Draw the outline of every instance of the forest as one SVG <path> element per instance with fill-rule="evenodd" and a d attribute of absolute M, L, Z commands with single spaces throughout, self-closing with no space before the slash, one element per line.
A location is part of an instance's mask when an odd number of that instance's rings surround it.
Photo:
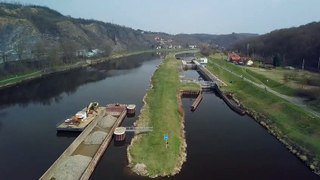
<path fill-rule="evenodd" d="M 301 69 L 299 68 L 315 71 L 319 71 L 320 53 L 320 22 L 313 22 L 308 24 L 297 27 L 295 27 L 284 29 L 276 30 L 266 34 L 248 39 L 242 41 L 235 44 L 233 47 L 234 50 L 239 52 L 244 55 L 254 56 L 258 59 L 262 60 L 267 63 L 271 63 L 276 66 L 291 66 Z"/>

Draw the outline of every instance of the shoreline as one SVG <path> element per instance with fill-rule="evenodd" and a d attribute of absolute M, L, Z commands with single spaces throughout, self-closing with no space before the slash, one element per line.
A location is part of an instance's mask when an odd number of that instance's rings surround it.
<path fill-rule="evenodd" d="M 308 167 L 311 171 L 320 176 L 320 163 L 310 151 L 296 143 L 292 142 L 286 138 L 286 135 L 282 135 L 282 131 L 275 126 L 274 126 L 271 120 L 270 120 L 262 114 L 246 107 L 235 96 L 234 94 L 226 91 L 223 91 L 224 94 L 228 94 L 232 100 L 236 102 L 242 110 L 256 122 L 265 129 L 280 142 L 285 146 L 287 150 L 293 154 Z"/>
<path fill-rule="evenodd" d="M 298 144 L 296 144 L 287 139 L 285 135 L 282 135 L 282 133 L 277 127 L 273 125 L 271 121 L 263 115 L 259 113 L 249 109 L 245 107 L 240 103 L 242 109 L 244 109 L 248 115 L 268 131 L 268 133 L 275 137 L 275 138 L 285 146 L 287 150 L 293 154 L 307 166 L 311 171 L 320 176 L 320 165 L 313 154 L 308 150 L 306 148 L 302 147 Z"/>
<path fill-rule="evenodd" d="M 2 90 L 8 88 L 13 87 L 20 84 L 29 82 L 30 81 L 51 75 L 57 73 L 61 73 L 81 68 L 87 67 L 105 62 L 116 59 L 136 55 L 147 53 L 164 52 L 176 52 L 181 53 L 188 52 L 188 50 L 186 49 L 163 49 L 159 50 L 155 49 L 149 49 L 145 50 L 137 51 L 122 53 L 116 53 L 108 57 L 103 57 L 95 59 L 87 59 L 76 62 L 76 63 L 60 67 L 57 67 L 60 69 L 53 70 L 50 72 L 45 72 L 45 70 L 38 70 L 34 72 L 27 74 L 21 75 L 23 76 L 27 76 L 31 74 L 37 73 L 41 73 L 34 76 L 28 77 L 24 79 L 11 83 L 10 82 L 2 85 L 0 85 L 0 90 Z M 9 78 L 1 80 L 0 81 L 5 81 L 10 79 L 14 79 L 15 77 L 13 78 Z M 86 62 L 90 60 L 90 63 Z"/>
<path fill-rule="evenodd" d="M 78 69 L 106 62 L 110 60 L 137 55 L 145 53 L 149 53 L 156 52 L 155 50 L 143 50 L 145 51 L 126 52 L 128 53 L 120 54 L 115 54 L 108 57 L 104 57 L 95 59 L 93 60 L 88 59 L 79 61 L 76 63 L 60 67 L 57 67 L 60 69 L 53 70 L 49 72 L 45 72 L 44 70 L 40 70 L 27 74 L 21 76 L 27 76 L 31 74 L 33 74 L 37 72 L 41 73 L 34 76 L 31 76 L 24 79 L 19 80 L 15 82 L 11 83 L 10 82 L 2 85 L 0 85 L 0 90 L 13 87 L 18 85 L 21 84 L 25 83 L 38 79 L 54 74 L 56 74 Z M 13 78 L 7 78 L 9 79 L 4 79 L 0 81 L 5 81 Z M 88 60 L 92 62 L 89 63 L 87 62 Z"/>
<path fill-rule="evenodd" d="M 287 131 L 282 129 L 276 124 L 280 122 L 278 122 L 276 117 L 269 117 L 268 112 L 264 112 L 263 109 L 259 108 L 258 107 L 256 111 L 253 105 L 252 107 L 252 102 L 255 102 L 260 99 L 256 98 L 260 96 L 255 96 L 251 99 L 247 97 L 246 91 L 242 92 L 240 90 L 239 94 L 236 90 L 240 87 L 234 86 L 231 88 L 222 88 L 222 92 L 228 95 L 231 100 L 237 103 L 242 110 L 256 122 L 260 124 L 264 128 L 268 131 L 268 133 L 275 137 L 279 141 L 293 154 L 302 162 L 313 172 L 318 175 L 320 175 L 320 161 L 319 156 L 315 153 L 318 151 L 314 150 L 312 153 L 312 147 L 306 147 L 311 144 L 304 145 L 303 142 L 298 141 L 288 134 L 282 133 Z M 215 73 L 216 78 L 219 74 L 227 80 L 232 78 L 228 76 L 228 74 L 224 77 L 223 73 L 225 70 L 220 71 L 218 66 L 218 70 L 214 70 L 214 65 L 209 72 Z M 284 103 L 283 107 L 287 108 L 291 108 L 291 103 L 284 100 L 279 100 L 279 103 Z M 287 117 L 295 119 L 292 115 L 288 115 L 288 112 L 282 113 Z M 311 119 L 307 117 L 298 117 L 302 118 L 306 118 L 307 120 Z M 299 132 L 302 130 L 298 128 Z M 251 100 L 251 107 L 250 104 L 250 99 Z M 301 109 L 295 109 L 296 111 Z M 266 100 L 266 102 L 271 102 Z M 303 110 L 302 108 L 303 113 L 305 113 Z M 237 86 L 241 86 L 241 84 Z"/>

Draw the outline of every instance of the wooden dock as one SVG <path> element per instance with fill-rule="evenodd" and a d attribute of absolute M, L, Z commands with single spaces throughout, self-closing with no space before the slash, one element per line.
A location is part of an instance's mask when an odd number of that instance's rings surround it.
<path fill-rule="evenodd" d="M 193 103 L 192 103 L 191 107 L 191 111 L 195 111 L 199 105 L 203 98 L 202 94 L 200 92 L 197 97 Z"/>
<path fill-rule="evenodd" d="M 113 105 L 107 105 L 107 107 L 100 107 L 97 109 L 97 113 L 96 117 L 75 140 L 71 144 L 62 154 L 52 165 L 40 178 L 41 180 L 62 179 L 67 179 L 67 177 L 73 177 L 73 179 L 80 179 L 85 180 L 89 179 L 97 164 L 99 160 L 105 151 L 109 144 L 112 138 L 113 133 L 116 127 L 118 127 L 126 116 L 127 112 L 126 106 L 124 106 L 117 104 L 116 105 L 112 104 Z M 87 161 L 80 161 L 80 158 Z"/>
<path fill-rule="evenodd" d="M 195 91 L 185 90 L 181 90 L 180 92 L 180 96 L 184 98 L 192 97 L 196 97 L 202 92 L 200 91 Z"/>

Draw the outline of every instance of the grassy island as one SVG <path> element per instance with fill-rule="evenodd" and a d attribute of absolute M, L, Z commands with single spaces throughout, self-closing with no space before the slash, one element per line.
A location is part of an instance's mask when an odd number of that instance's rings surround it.
<path fill-rule="evenodd" d="M 136 135 L 133 139 L 131 144 L 128 148 L 128 154 L 129 162 L 135 172 L 142 175 L 152 177 L 173 175 L 179 172 L 182 165 L 186 158 L 186 145 L 184 129 L 183 111 L 180 96 L 180 90 L 200 90 L 199 85 L 192 84 L 180 84 L 179 75 L 179 66 L 181 62 L 176 60 L 173 54 L 169 54 L 166 58 L 155 72 L 152 78 L 151 87 L 148 91 L 144 99 L 145 103 L 140 115 L 139 119 L 136 123 L 136 125 L 141 127 L 146 126 L 152 126 L 154 130 L 147 134 Z M 168 134 L 169 138 L 167 148 L 164 139 L 164 134 Z"/>

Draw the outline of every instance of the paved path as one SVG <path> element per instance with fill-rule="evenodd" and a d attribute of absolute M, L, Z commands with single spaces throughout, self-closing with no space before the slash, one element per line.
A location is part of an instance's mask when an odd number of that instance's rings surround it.
<path fill-rule="evenodd" d="M 302 108 L 306 111 L 311 113 L 315 116 L 320 117 L 320 112 L 315 111 L 306 106 L 305 102 L 304 104 L 303 101 L 305 99 L 301 98 L 293 97 L 282 94 L 276 91 L 275 91 L 264 84 L 259 84 L 255 82 L 251 81 L 251 80 L 246 78 L 241 75 L 235 73 L 226 68 L 221 66 L 218 64 L 214 62 L 213 63 L 214 65 L 226 71 L 227 71 L 236 76 L 243 79 L 243 80 L 248 82 L 262 89 L 264 89 L 269 92 L 290 102 Z"/>

